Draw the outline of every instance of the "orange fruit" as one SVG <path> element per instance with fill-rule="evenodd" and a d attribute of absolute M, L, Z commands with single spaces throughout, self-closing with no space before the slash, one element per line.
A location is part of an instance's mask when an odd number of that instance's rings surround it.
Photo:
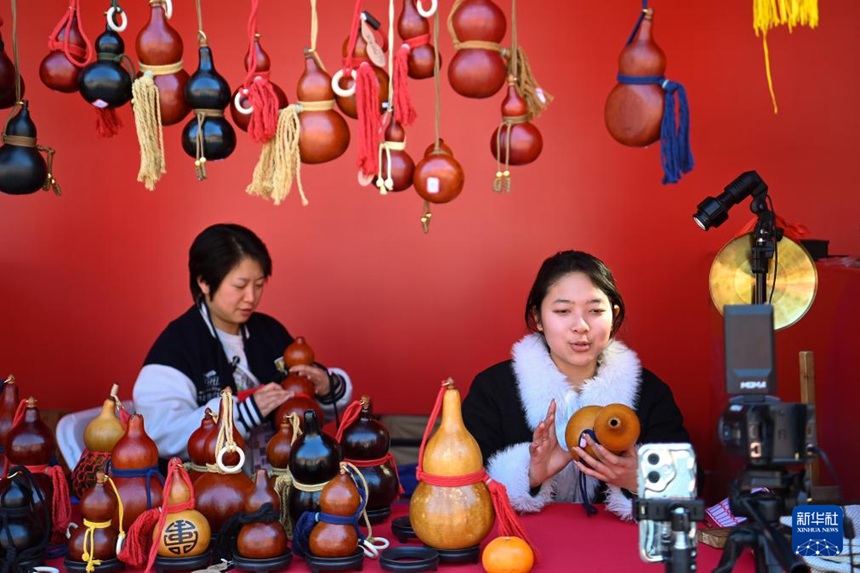
<path fill-rule="evenodd" d="M 484 549 L 482 556 L 482 566 L 487 573 L 527 573 L 534 567 L 534 553 L 528 543 L 521 538 L 513 536 L 507 537 L 500 536 L 489 542 Z"/>

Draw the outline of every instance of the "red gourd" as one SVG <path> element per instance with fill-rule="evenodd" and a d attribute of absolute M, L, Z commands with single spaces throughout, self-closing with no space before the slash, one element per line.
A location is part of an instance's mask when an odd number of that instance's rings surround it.
<path fill-rule="evenodd" d="M 168 22 L 165 12 L 165 0 L 150 0 L 150 18 L 138 35 L 136 41 L 136 49 L 139 61 L 139 69 L 141 73 L 149 71 L 154 75 L 154 82 L 159 91 L 161 118 L 162 125 L 167 126 L 179 123 L 189 112 L 190 108 L 185 100 L 184 90 L 190 75 L 182 68 L 183 42 L 181 36 Z"/>
<path fill-rule="evenodd" d="M 448 26 L 455 43 L 455 53 L 448 67 L 448 75 L 450 86 L 458 93 L 469 98 L 487 98 L 498 92 L 504 84 L 507 76 L 507 63 L 500 47 L 488 49 L 486 43 L 498 45 L 504 38 L 507 26 L 504 12 L 491 0 L 465 0 L 452 10 L 449 16 Z"/>
<path fill-rule="evenodd" d="M 624 145 L 642 147 L 649 145 L 660 139 L 664 104 L 664 91 L 659 84 L 648 84 L 638 85 L 618 83 L 611 91 L 606 101 L 604 113 L 606 126 L 611 136 Z M 619 57 L 618 69 L 620 74 L 631 76 L 663 76 L 666 68 L 666 57 L 663 51 L 653 40 L 653 10 L 648 9 L 641 22 L 635 38 L 623 48 Z"/>

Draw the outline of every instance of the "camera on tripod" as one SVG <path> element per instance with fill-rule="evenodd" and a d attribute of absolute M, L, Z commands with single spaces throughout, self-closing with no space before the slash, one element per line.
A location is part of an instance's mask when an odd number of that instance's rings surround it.
<path fill-rule="evenodd" d="M 776 396 L 776 377 L 774 343 L 773 308 L 766 304 L 749 305 L 728 305 L 724 306 L 725 326 L 726 375 L 727 392 L 732 396 L 719 422 L 719 436 L 728 454 L 745 459 L 751 468 L 770 468 L 805 464 L 813 458 L 817 441 L 814 405 L 781 402 Z"/>
<path fill-rule="evenodd" d="M 727 452 L 743 459 L 747 463 L 731 486 L 729 505 L 733 515 L 750 518 L 734 528 L 728 537 L 722 558 L 714 573 L 729 573 L 745 546 L 756 552 L 756 572 L 803 571 L 809 570 L 792 549 L 785 537 L 779 530 L 779 518 L 806 500 L 808 490 L 804 465 L 815 456 L 817 442 L 814 406 L 805 404 L 781 402 L 776 396 L 773 307 L 769 304 L 729 305 L 724 306 L 727 392 L 732 396 L 719 422 L 719 436 Z"/>

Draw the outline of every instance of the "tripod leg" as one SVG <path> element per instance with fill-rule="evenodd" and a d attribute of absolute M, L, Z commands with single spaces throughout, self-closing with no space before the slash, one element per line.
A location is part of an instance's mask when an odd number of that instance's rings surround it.
<path fill-rule="evenodd" d="M 758 533 L 750 528 L 742 526 L 737 526 L 729 535 L 723 550 L 723 554 L 718 565 L 713 571 L 713 573 L 730 573 L 745 547 L 753 548 L 758 546 Z"/>

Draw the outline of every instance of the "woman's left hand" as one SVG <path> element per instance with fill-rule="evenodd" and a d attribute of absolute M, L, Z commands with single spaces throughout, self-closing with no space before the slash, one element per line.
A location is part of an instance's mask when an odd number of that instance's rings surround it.
<path fill-rule="evenodd" d="M 328 394 L 330 390 L 329 385 L 329 375 L 327 371 L 315 365 L 295 365 L 288 372 L 307 378 L 313 384 L 315 395 L 324 395 Z"/>
<path fill-rule="evenodd" d="M 585 433 L 584 438 L 596 456 L 589 455 L 584 448 L 576 447 L 572 449 L 580 456 L 580 460 L 575 462 L 581 472 L 608 484 L 632 491 L 637 491 L 637 459 L 635 450 L 632 446 L 627 450 L 618 455 L 612 453 L 603 446 L 598 444 L 589 436 Z"/>

